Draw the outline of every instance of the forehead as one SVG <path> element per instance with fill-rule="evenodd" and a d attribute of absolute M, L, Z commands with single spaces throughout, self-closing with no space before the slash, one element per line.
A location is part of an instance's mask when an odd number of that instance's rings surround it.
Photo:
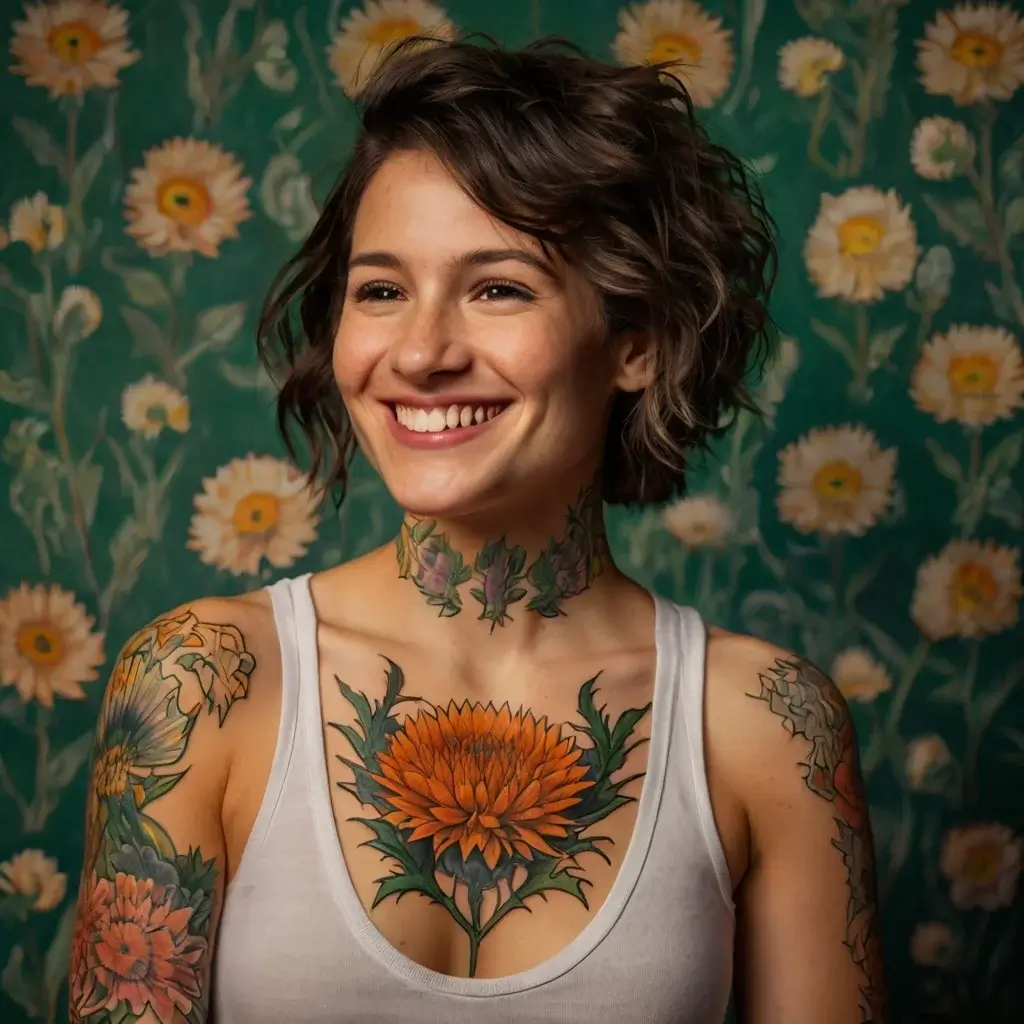
<path fill-rule="evenodd" d="M 362 196 L 353 227 L 353 251 L 367 247 L 432 251 L 442 255 L 468 248 L 522 248 L 542 255 L 542 246 L 531 236 L 520 232 L 493 216 L 474 201 L 440 160 L 426 151 L 402 151 L 389 156 L 371 178 Z"/>

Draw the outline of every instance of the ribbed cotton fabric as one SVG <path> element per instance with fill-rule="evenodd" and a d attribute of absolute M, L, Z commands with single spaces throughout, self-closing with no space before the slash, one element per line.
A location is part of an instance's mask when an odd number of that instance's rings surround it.
<path fill-rule="evenodd" d="M 735 917 L 728 871 L 712 815 L 704 764 L 702 719 L 706 633 L 698 613 L 656 596 L 656 671 L 648 768 L 643 781 L 634 833 L 608 897 L 576 939 L 557 956 L 525 972 L 494 979 L 458 979 L 426 969 L 398 952 L 377 930 L 360 904 L 347 869 L 332 813 L 320 701 L 316 619 L 307 576 L 279 581 L 269 588 L 282 652 L 283 696 L 277 745 L 265 794 L 239 867 L 226 893 L 214 962 L 213 1001 L 215 1024 L 592 1024 L 722 1024 L 730 994 Z"/>

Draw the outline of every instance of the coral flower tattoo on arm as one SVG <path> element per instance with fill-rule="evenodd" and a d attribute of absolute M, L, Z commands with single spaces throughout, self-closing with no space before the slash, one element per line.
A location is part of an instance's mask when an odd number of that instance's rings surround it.
<path fill-rule="evenodd" d="M 431 519 L 404 521 L 395 543 L 400 578 L 410 578 L 431 607 L 437 607 L 440 617 L 451 617 L 463 611 L 462 585 L 473 581 L 468 594 L 480 605 L 479 619 L 491 621 L 491 630 L 511 620 L 510 607 L 530 596 L 525 608 L 550 619 L 565 613 L 563 602 L 585 591 L 602 570 L 609 553 L 603 525 L 601 500 L 589 486 L 566 511 L 564 537 L 550 540 L 536 559 L 527 566 L 527 552 L 522 546 L 509 546 L 505 537 L 485 543 L 471 565 L 451 545 L 447 534 L 437 532 L 437 522 Z"/>
<path fill-rule="evenodd" d="M 88 797 L 85 856 L 70 963 L 70 1012 L 75 1022 L 132 1022 L 145 1015 L 164 1024 L 183 1021 L 199 1024 L 207 1020 L 210 929 L 220 872 L 214 858 L 206 859 L 200 849 L 181 850 L 152 814 L 152 805 L 176 786 L 189 771 L 187 748 L 198 716 L 215 714 L 221 726 L 235 701 L 245 698 L 255 663 L 235 626 L 204 623 L 189 611 L 158 620 L 134 635 L 122 650 L 109 682 L 96 730 L 92 783 Z"/>
<path fill-rule="evenodd" d="M 416 891 L 445 908 L 470 939 L 468 974 L 474 977 L 480 945 L 508 912 L 527 907 L 531 898 L 554 890 L 569 894 L 588 906 L 583 886 L 590 884 L 580 871 L 577 857 L 586 851 L 610 860 L 597 844 L 611 839 L 588 834 L 590 827 L 633 799 L 620 790 L 643 773 L 612 781 L 632 749 L 645 740 L 630 742 L 634 730 L 651 706 L 624 711 L 615 722 L 594 703 L 596 676 L 580 686 L 577 705 L 583 725 L 551 723 L 526 711 L 476 703 L 420 708 L 400 722 L 394 715 L 396 704 L 419 699 L 402 695 L 404 675 L 398 664 L 388 662 L 385 699 L 373 703 L 335 677 L 342 694 L 357 712 L 358 726 L 329 723 L 346 737 L 355 758 L 337 756 L 351 771 L 355 781 L 337 783 L 376 815 L 353 818 L 374 833 L 368 844 L 390 860 L 393 872 L 378 881 L 373 907 L 390 897 Z M 497 898 L 492 912 L 483 918 L 484 896 L 490 892 Z"/>
<path fill-rule="evenodd" d="M 861 1019 L 864 1024 L 885 1024 L 887 1017 L 875 880 L 874 853 L 852 719 L 835 684 L 825 674 L 805 660 L 796 657 L 779 660 L 759 675 L 761 692 L 749 695 L 766 703 L 792 736 L 810 744 L 805 757 L 800 763 L 808 790 L 832 804 L 836 835 L 831 844 L 841 856 L 846 872 L 848 891 L 846 945 L 861 976 Z"/>

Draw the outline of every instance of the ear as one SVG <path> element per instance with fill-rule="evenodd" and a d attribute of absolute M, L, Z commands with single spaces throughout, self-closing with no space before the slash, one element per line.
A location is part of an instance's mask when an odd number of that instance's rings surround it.
<path fill-rule="evenodd" d="M 625 392 L 635 392 L 644 390 L 654 380 L 656 349 L 651 333 L 642 331 L 623 331 L 615 340 L 616 372 L 614 382 L 618 389 Z"/>

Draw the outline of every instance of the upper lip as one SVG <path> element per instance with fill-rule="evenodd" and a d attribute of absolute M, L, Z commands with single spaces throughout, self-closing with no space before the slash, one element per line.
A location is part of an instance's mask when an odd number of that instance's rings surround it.
<path fill-rule="evenodd" d="M 435 408 L 446 409 L 453 405 L 479 407 L 504 406 L 511 404 L 511 399 L 503 398 L 462 395 L 446 395 L 444 396 L 417 396 L 391 397 L 380 399 L 383 403 L 393 406 L 400 406 L 430 410 Z"/>

